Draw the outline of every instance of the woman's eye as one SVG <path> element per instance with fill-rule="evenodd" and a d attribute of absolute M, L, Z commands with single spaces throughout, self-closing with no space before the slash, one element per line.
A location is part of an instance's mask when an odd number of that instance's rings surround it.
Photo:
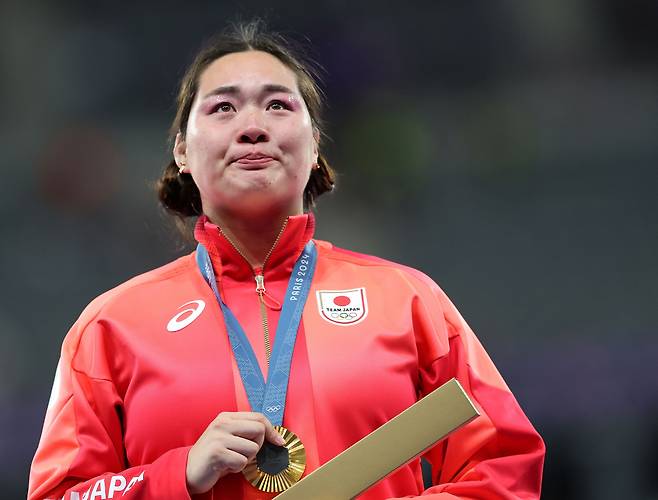
<path fill-rule="evenodd" d="M 223 103 L 220 103 L 214 107 L 214 112 L 218 112 L 225 113 L 230 112 L 235 110 L 234 106 L 230 103 L 226 102 L 221 102 Z"/>
<path fill-rule="evenodd" d="M 275 110 L 275 111 L 289 109 L 285 104 L 284 102 L 279 100 L 274 100 L 276 101 L 272 101 L 268 106 L 268 109 Z"/>

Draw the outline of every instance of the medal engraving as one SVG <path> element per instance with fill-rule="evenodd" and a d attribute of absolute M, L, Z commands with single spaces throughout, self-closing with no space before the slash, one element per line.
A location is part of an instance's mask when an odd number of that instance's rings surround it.
<path fill-rule="evenodd" d="M 265 441 L 257 455 L 256 460 L 258 469 L 270 475 L 274 475 L 286 469 L 289 465 L 289 454 L 288 449 L 284 446 L 277 446 Z"/>

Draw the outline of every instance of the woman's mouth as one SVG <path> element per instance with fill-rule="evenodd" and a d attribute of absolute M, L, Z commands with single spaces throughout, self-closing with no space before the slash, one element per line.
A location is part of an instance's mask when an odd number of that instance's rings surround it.
<path fill-rule="evenodd" d="M 239 158 L 234 162 L 244 169 L 257 169 L 262 168 L 266 166 L 276 160 L 272 157 L 260 154 L 250 154 Z"/>

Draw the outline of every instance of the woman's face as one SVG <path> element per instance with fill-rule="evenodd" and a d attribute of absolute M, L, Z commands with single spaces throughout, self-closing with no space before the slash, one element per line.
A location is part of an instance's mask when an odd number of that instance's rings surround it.
<path fill-rule="evenodd" d="M 185 136 L 178 135 L 174 149 L 177 164 L 185 164 L 185 171 L 190 173 L 199 189 L 204 211 L 211 218 L 224 214 L 239 215 L 278 213 L 285 211 L 290 215 L 303 212 L 303 192 L 318 154 L 317 141 L 309 114 L 298 88 L 296 74 L 270 53 L 258 51 L 247 51 L 226 55 L 214 61 L 202 73 L 199 82 L 197 96 L 192 106 Z"/>

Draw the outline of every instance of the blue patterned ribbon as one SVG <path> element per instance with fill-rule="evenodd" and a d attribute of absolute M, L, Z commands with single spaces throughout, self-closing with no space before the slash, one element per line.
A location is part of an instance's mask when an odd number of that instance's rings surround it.
<path fill-rule="evenodd" d="M 212 289 L 222 310 L 230 342 L 247 396 L 253 411 L 260 411 L 265 414 L 273 425 L 282 425 L 292 356 L 298 329 L 305 303 L 308 297 L 317 259 L 317 250 L 312 240 L 306 244 L 302 253 L 295 263 L 287 288 L 285 299 L 276 331 L 275 340 L 270 360 L 267 383 L 261 371 L 255 354 L 244 331 L 235 316 L 221 298 L 217 286 L 215 276 L 207 250 L 202 244 L 198 244 L 196 258 L 198 266 L 204 278 Z"/>

